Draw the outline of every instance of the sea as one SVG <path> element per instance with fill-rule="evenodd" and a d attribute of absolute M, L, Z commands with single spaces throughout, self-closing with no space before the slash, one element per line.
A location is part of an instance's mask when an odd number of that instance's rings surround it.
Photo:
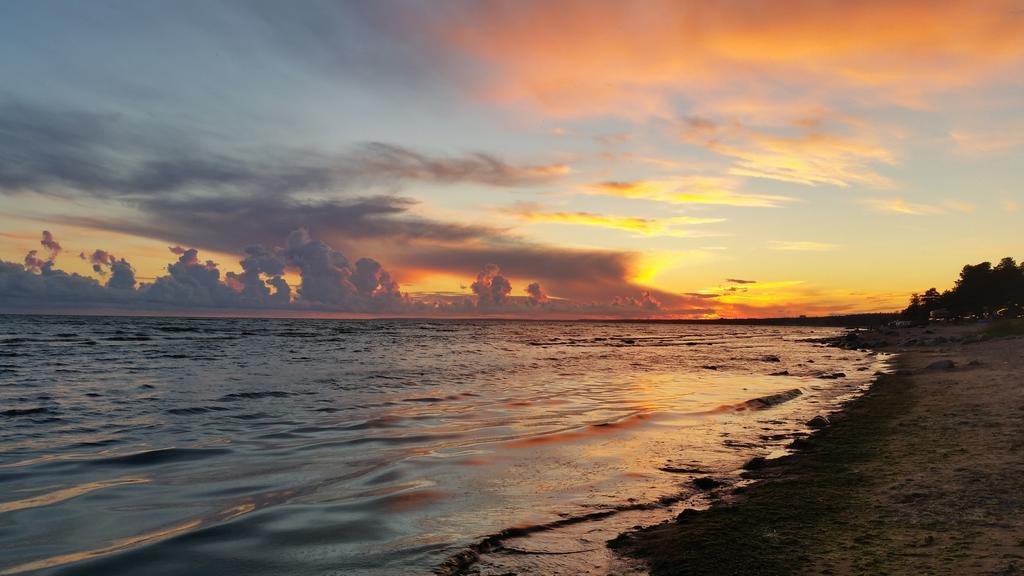
<path fill-rule="evenodd" d="M 579 321 L 258 319 L 0 315 L 0 574 L 156 575 L 644 574 L 643 567 L 612 554 L 605 542 L 626 530 L 670 519 L 687 507 L 700 507 L 743 484 L 742 465 L 752 457 L 781 457 L 814 416 L 827 414 L 868 387 L 877 371 L 888 370 L 888 358 L 876 353 L 827 347 L 820 340 L 843 332 L 830 328 Z M 722 484 L 711 493 L 698 487 L 700 477 Z"/>

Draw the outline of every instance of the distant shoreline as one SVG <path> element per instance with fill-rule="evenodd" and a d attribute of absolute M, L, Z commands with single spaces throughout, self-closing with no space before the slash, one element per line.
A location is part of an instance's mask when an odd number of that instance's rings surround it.
<path fill-rule="evenodd" d="M 276 313 L 270 310 L 256 312 L 245 310 L 245 314 L 204 311 L 186 311 L 176 312 L 148 310 L 144 311 L 99 309 L 94 311 L 23 311 L 0 309 L 0 316 L 52 316 L 134 318 L 226 319 L 320 320 L 327 321 L 354 321 L 393 320 L 428 322 L 469 321 L 575 322 L 674 324 L 689 325 L 736 325 L 825 327 L 848 328 L 865 328 L 881 326 L 900 318 L 899 313 L 873 313 L 804 317 L 692 319 L 679 318 L 559 317 L 487 316 L 428 316 L 333 314 L 319 311 Z"/>
<path fill-rule="evenodd" d="M 721 489 L 718 504 L 703 512 L 685 511 L 676 521 L 624 534 L 608 544 L 622 554 L 648 562 L 652 576 L 740 574 L 1012 574 L 1024 566 L 1024 455 L 1018 440 L 1024 436 L 1024 390 L 1018 382 L 1024 370 L 1024 338 L 981 339 L 970 327 L 946 326 L 932 329 L 889 330 L 852 338 L 845 345 L 898 353 L 898 372 L 879 376 L 873 388 L 830 417 L 833 423 L 808 439 L 799 441 L 795 454 L 766 462 L 745 474 L 759 482 L 744 490 Z"/>

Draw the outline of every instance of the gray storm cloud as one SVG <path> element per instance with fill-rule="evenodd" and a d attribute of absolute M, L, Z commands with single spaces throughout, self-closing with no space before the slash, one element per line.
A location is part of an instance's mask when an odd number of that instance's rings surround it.
<path fill-rule="evenodd" d="M 0 167 L 0 192 L 17 193 L 28 190 L 55 195 L 83 195 L 136 199 L 201 189 L 228 192 L 241 189 L 248 195 L 289 195 L 302 192 L 339 191 L 355 187 L 390 186 L 402 181 L 479 184 L 501 187 L 519 187 L 545 183 L 562 177 L 569 170 L 562 164 L 514 164 L 480 151 L 454 155 L 430 154 L 394 144 L 375 142 L 357 143 L 340 152 L 268 149 L 241 152 L 210 147 L 159 126 L 139 124 L 120 116 L 71 110 L 52 110 L 22 103 L 0 102 L 0 156 L 6 160 Z"/>

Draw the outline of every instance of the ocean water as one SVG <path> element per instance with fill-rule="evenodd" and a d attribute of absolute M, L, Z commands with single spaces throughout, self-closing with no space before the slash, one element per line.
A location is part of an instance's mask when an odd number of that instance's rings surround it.
<path fill-rule="evenodd" d="M 381 321 L 0 316 L 0 574 L 370 575 L 452 573 L 461 565 L 478 574 L 595 574 L 643 572 L 608 553 L 603 543 L 625 528 L 669 518 L 683 507 L 705 503 L 691 480 L 702 475 L 734 483 L 741 464 L 753 455 L 779 455 L 809 419 L 864 388 L 886 359 L 870 353 L 827 348 L 810 340 L 839 333 L 832 329 L 630 323 L 385 320 Z M 500 533 L 500 544 L 483 550 L 473 544 Z M 784 393 L 785 403 L 750 401 Z"/>

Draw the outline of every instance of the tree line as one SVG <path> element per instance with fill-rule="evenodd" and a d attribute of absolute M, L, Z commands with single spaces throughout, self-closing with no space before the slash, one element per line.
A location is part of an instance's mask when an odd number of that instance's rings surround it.
<path fill-rule="evenodd" d="M 934 286 L 923 293 L 913 293 L 909 306 L 901 313 L 905 319 L 921 322 L 931 319 L 950 319 L 1004 317 L 1024 317 L 1024 261 L 1019 266 L 1013 258 L 1007 257 L 994 266 L 989 262 L 964 266 L 953 288 L 940 293 Z"/>

